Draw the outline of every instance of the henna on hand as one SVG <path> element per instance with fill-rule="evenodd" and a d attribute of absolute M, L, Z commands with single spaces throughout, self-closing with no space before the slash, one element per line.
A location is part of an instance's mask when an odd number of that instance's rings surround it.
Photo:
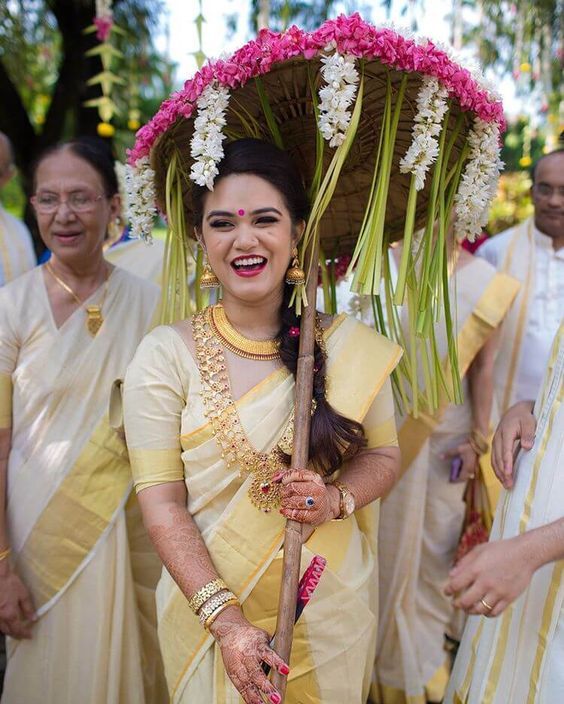
<path fill-rule="evenodd" d="M 189 596 L 206 583 L 218 577 L 204 542 L 196 525 L 185 507 L 172 505 L 167 508 L 170 518 L 168 524 L 156 524 L 148 527 L 149 536 L 158 553 L 171 576 L 185 595 Z M 197 584 L 194 578 L 197 574 Z"/>
<path fill-rule="evenodd" d="M 272 683 L 268 680 L 261 667 L 263 662 L 278 670 L 282 674 L 286 675 L 290 672 L 288 666 L 269 646 L 270 637 L 265 631 L 250 624 L 243 615 L 239 607 L 230 607 L 221 613 L 210 627 L 210 631 L 219 645 L 227 674 L 247 704 L 263 704 L 261 692 L 268 697 L 272 704 L 279 704 L 281 697 Z"/>
<path fill-rule="evenodd" d="M 308 470 L 290 470 L 284 474 L 281 480 L 282 485 L 281 496 L 281 506 L 280 513 L 287 518 L 314 526 L 318 526 L 334 518 L 330 495 L 324 481 L 318 473 Z M 313 501 L 313 506 L 308 506 L 306 502 L 309 496 Z"/>

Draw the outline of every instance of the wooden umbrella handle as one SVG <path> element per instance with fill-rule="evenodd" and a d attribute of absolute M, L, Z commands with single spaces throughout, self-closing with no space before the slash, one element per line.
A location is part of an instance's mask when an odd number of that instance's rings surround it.
<path fill-rule="evenodd" d="M 312 390 L 313 386 L 316 306 L 318 249 L 315 247 L 309 260 L 311 269 L 307 289 L 308 306 L 303 309 L 301 324 L 299 352 L 296 377 L 295 412 L 294 425 L 294 441 L 291 465 L 292 469 L 302 469 L 307 467 L 309 456 Z M 276 629 L 275 650 L 285 662 L 289 663 L 290 658 L 300 570 L 302 539 L 302 524 L 288 519 L 285 530 L 283 563 Z M 284 701 L 286 678 L 277 672 L 273 672 L 273 682 Z"/>

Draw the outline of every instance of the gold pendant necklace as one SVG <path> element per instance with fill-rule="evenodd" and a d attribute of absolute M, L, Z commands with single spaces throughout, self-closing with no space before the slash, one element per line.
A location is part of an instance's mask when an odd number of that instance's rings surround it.
<path fill-rule="evenodd" d="M 277 339 L 259 340 L 253 340 L 245 337 L 235 329 L 227 318 L 224 307 L 220 302 L 210 307 L 210 325 L 225 347 L 237 355 L 244 358 L 260 361 L 268 361 L 279 359 L 280 355 L 279 350 L 279 343 Z"/>
<path fill-rule="evenodd" d="M 232 398 L 221 338 L 214 332 L 211 306 L 192 317 L 192 327 L 197 359 L 202 385 L 202 395 L 204 414 L 211 424 L 213 432 L 222 452 L 222 456 L 229 469 L 234 463 L 240 466 L 240 474 L 247 473 L 253 477 L 247 494 L 255 507 L 265 512 L 269 512 L 280 505 L 281 484 L 272 482 L 272 478 L 277 472 L 288 469 L 285 459 L 285 453 L 290 455 L 293 442 L 293 414 L 276 446 L 269 453 L 257 451 L 251 444 L 242 426 L 236 405 Z"/>
<path fill-rule="evenodd" d="M 89 332 L 93 338 L 98 332 L 104 321 L 102 314 L 102 308 L 105 302 L 108 288 L 109 276 L 109 271 L 105 280 L 105 286 L 102 298 L 99 304 L 85 306 L 84 302 L 78 297 L 75 293 L 54 271 L 50 263 L 48 261 L 45 265 L 47 270 L 59 285 L 68 293 L 73 297 L 80 307 L 84 308 L 87 314 L 87 318 L 86 325 Z"/>

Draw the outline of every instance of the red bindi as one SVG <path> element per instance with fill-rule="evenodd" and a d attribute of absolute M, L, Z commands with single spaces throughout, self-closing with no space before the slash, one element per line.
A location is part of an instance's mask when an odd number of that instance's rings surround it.
<path fill-rule="evenodd" d="M 238 215 L 241 216 L 243 216 L 245 214 L 245 210 L 243 209 L 239 209 L 238 211 Z"/>

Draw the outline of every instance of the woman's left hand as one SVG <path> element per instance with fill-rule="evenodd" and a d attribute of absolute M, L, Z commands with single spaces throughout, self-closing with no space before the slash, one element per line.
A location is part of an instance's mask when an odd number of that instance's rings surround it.
<path fill-rule="evenodd" d="M 496 617 L 523 592 L 528 585 L 536 568 L 535 553 L 527 543 L 526 533 L 509 539 L 494 541 L 476 547 L 462 559 L 450 572 L 449 581 L 444 591 L 447 596 L 452 596 L 454 606 L 472 614 L 479 614 Z"/>
<path fill-rule="evenodd" d="M 289 519 L 310 525 L 315 527 L 333 519 L 334 515 L 329 491 L 321 476 L 316 472 L 308 470 L 290 470 L 282 475 L 281 506 L 280 513 Z"/>

